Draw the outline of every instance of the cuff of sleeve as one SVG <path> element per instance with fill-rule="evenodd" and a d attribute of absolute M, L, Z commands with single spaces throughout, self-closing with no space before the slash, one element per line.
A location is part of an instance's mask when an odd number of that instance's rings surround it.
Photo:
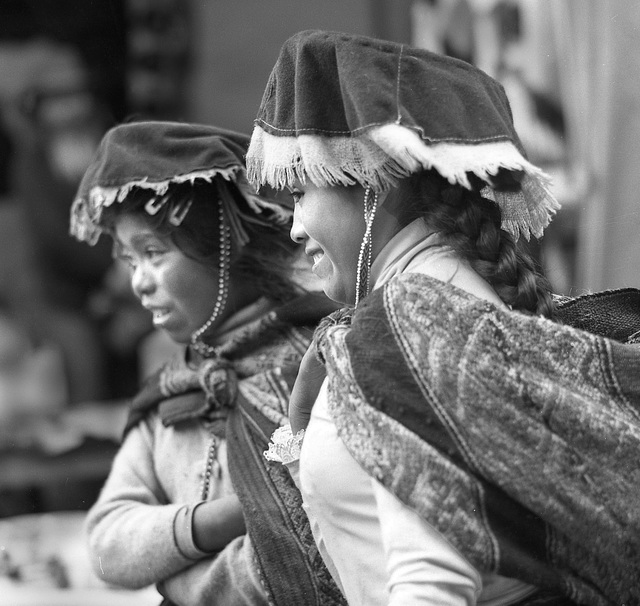
<path fill-rule="evenodd" d="M 177 547 L 183 556 L 191 560 L 197 561 L 211 555 L 210 553 L 203 551 L 196 546 L 193 536 L 193 518 L 196 508 L 204 502 L 200 502 L 193 505 L 185 505 L 178 510 L 174 519 L 174 536 Z"/>

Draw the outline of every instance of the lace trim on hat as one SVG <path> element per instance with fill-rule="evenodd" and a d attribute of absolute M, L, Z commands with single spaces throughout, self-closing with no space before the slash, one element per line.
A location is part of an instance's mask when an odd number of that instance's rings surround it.
<path fill-rule="evenodd" d="M 500 206 L 503 220 L 502 227 L 517 238 L 522 234 L 527 240 L 532 235 L 540 237 L 560 205 L 549 190 L 550 178 L 540 169 L 526 160 L 511 141 L 490 139 L 437 142 L 426 142 L 413 130 L 398 123 L 372 127 L 359 136 L 345 137 L 324 137 L 316 135 L 300 135 L 296 137 L 282 137 L 269 134 L 256 125 L 247 156 L 247 172 L 249 180 L 258 184 L 268 184 L 279 189 L 307 179 L 319 186 L 360 184 L 381 191 L 397 184 L 398 180 L 420 170 L 433 168 L 451 182 L 470 188 L 468 174 L 473 173 L 487 183 L 501 169 L 524 172 L 520 191 L 515 193 L 491 191 L 488 196 Z"/>
<path fill-rule="evenodd" d="M 133 188 L 148 189 L 159 195 L 165 194 L 170 185 L 188 182 L 194 183 L 198 178 L 211 183 L 215 177 L 222 177 L 227 181 L 234 182 L 240 191 L 248 205 L 256 215 L 261 215 L 266 210 L 270 211 L 269 223 L 284 224 L 292 217 L 292 210 L 270 201 L 259 195 L 248 181 L 243 166 L 232 166 L 224 169 L 213 169 L 196 171 L 160 181 L 150 181 L 146 178 L 134 180 L 119 186 L 95 186 L 90 191 L 88 199 L 78 198 L 73 203 L 71 211 L 70 234 L 79 240 L 94 245 L 100 237 L 102 230 L 98 225 L 104 208 L 111 206 L 115 202 L 122 203 Z M 243 213 L 244 218 L 248 217 Z"/>

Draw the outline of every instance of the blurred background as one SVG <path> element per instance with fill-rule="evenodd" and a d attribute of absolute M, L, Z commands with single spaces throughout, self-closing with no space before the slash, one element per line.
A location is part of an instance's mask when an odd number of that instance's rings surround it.
<path fill-rule="evenodd" d="M 39 604 L 59 604 L 109 604 L 158 602 L 156 593 L 132 596 L 103 587 L 87 570 L 80 528 L 84 511 L 90 507 L 107 474 L 123 426 L 126 402 L 146 375 L 171 352 L 171 345 L 153 331 L 150 320 L 131 296 L 126 275 L 113 263 L 108 241 L 91 248 L 68 237 L 68 212 L 79 180 L 105 130 L 123 120 L 147 118 L 206 122 L 249 133 L 269 74 L 283 40 L 301 29 L 318 28 L 360 33 L 419 46 L 472 62 L 502 82 L 511 101 L 515 123 L 531 159 L 554 177 L 553 190 L 563 205 L 542 243 L 532 243 L 557 293 L 569 295 L 622 287 L 640 287 L 640 215 L 637 198 L 640 187 L 640 3 L 629 0 L 269 0 L 2 0 L 0 7 L 0 591 L 14 591 L 11 604 Z"/>

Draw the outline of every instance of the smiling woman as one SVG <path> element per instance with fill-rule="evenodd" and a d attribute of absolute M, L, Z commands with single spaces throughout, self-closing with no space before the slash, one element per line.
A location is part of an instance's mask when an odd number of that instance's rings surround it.
<path fill-rule="evenodd" d="M 304 358 L 290 401 L 291 428 L 278 431 L 266 456 L 296 473 L 318 548 L 350 606 L 418 605 L 554 606 L 640 603 L 637 575 L 640 511 L 634 494 L 640 479 L 639 358 L 637 346 L 605 340 L 552 322 L 558 312 L 546 280 L 519 239 L 541 236 L 558 207 L 544 172 L 527 159 L 502 85 L 468 63 L 404 45 L 346 33 L 307 30 L 285 41 L 264 92 L 247 156 L 248 176 L 257 184 L 290 189 L 296 202 L 292 235 L 314 259 L 314 270 L 328 295 L 346 306 L 320 326 L 314 346 Z"/>
<path fill-rule="evenodd" d="M 133 401 L 123 443 L 100 496 L 88 515 L 87 528 L 95 571 L 108 582 L 132 588 L 156 583 L 167 604 L 241 604 L 340 603 L 339 592 L 324 569 L 315 565 L 317 575 L 311 576 L 314 546 L 297 490 L 285 472 L 278 477 L 267 477 L 263 456 L 252 456 L 266 448 L 269 433 L 285 421 L 290 388 L 317 321 L 335 307 L 323 295 L 307 293 L 299 284 L 307 271 L 293 271 L 300 248 L 289 237 L 291 210 L 288 196 L 259 196 L 246 181 L 243 160 L 249 140 L 247 136 L 207 126 L 144 121 L 120 126 L 108 132 L 82 182 L 72 212 L 71 233 L 93 244 L 103 232 L 113 237 L 115 256 L 129 265 L 132 290 L 153 317 L 154 325 L 186 348 L 153 375 Z M 272 558 L 276 546 L 280 558 Z"/>
<path fill-rule="evenodd" d="M 343 189 L 318 187 L 310 183 L 303 184 L 299 182 L 290 190 L 295 201 L 293 225 L 291 231 L 291 236 L 294 241 L 304 244 L 306 254 L 313 259 L 313 271 L 322 282 L 326 294 L 335 300 L 342 301 L 353 299 L 359 243 L 365 231 L 365 223 L 363 218 L 362 187 L 353 187 Z M 344 237 L 346 229 L 351 237 Z M 318 205 L 320 199 L 324 202 Z"/>

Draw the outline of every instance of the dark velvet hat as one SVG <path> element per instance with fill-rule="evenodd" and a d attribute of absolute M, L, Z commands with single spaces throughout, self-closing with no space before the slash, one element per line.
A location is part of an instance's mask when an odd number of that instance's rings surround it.
<path fill-rule="evenodd" d="M 504 228 L 515 236 L 540 236 L 559 206 L 549 189 L 549 179 L 540 169 L 529 162 L 514 127 L 510 106 L 502 86 L 484 72 L 465 62 L 409 46 L 357 35 L 312 30 L 298 33 L 285 42 L 268 82 L 259 110 L 247 157 L 248 178 L 258 185 L 268 184 L 279 189 L 291 185 L 296 179 L 309 180 L 318 186 L 356 183 L 381 191 L 397 183 L 399 179 L 426 169 L 434 169 L 451 182 L 470 188 L 469 174 L 474 174 L 487 184 L 482 194 L 496 201 L 501 209 Z M 511 171 L 520 186 L 503 192 L 492 179 L 501 170 Z"/>
<path fill-rule="evenodd" d="M 255 216 L 253 220 L 265 219 L 265 222 L 285 223 L 291 215 L 291 210 L 258 194 L 247 180 L 244 159 L 249 142 L 247 135 L 207 125 L 157 121 L 141 121 L 116 126 L 105 134 L 91 164 L 84 175 L 72 207 L 70 231 L 77 239 L 94 244 L 101 234 L 100 219 L 103 208 L 124 201 L 131 190 L 137 188 L 150 190 L 159 196 L 166 193 L 170 185 L 202 179 L 209 182 L 218 177 L 235 184 Z M 236 217 L 230 217 L 232 226 L 237 225 Z M 228 207 L 228 213 L 238 215 L 234 209 Z"/>

